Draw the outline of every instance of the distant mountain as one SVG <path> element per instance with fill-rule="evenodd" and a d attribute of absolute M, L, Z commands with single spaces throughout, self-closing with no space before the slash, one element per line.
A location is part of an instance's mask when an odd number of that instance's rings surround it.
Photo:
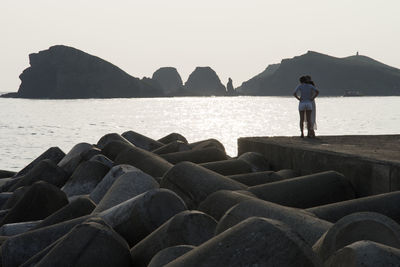
<path fill-rule="evenodd" d="M 228 95 L 225 86 L 221 83 L 220 79 L 216 73 L 212 68 L 208 67 L 197 67 L 189 76 L 184 86 L 185 92 L 188 95 L 211 96 L 221 96 Z"/>
<path fill-rule="evenodd" d="M 359 55 L 342 58 L 338 58 L 311 51 L 306 54 L 289 59 L 282 60 L 280 64 L 269 65 L 265 71 L 245 82 L 235 90 L 238 92 L 247 95 L 270 95 L 277 96 L 291 95 L 298 82 L 298 78 L 303 75 L 311 75 L 322 95 L 329 96 L 341 96 L 348 90 L 358 91 L 363 95 L 371 96 L 400 95 L 400 70 L 381 63 L 371 58 Z"/>
<path fill-rule="evenodd" d="M 126 97 L 152 97 L 164 95 L 162 88 L 151 80 L 146 79 L 142 80 L 131 76 L 114 65 L 102 59 L 79 50 L 68 46 L 57 45 L 43 51 L 29 55 L 30 63 L 30 67 L 24 70 L 20 76 L 21 82 L 18 92 L 5 95 L 10 97 L 33 98 L 70 99 L 77 98 L 103 98 Z"/>

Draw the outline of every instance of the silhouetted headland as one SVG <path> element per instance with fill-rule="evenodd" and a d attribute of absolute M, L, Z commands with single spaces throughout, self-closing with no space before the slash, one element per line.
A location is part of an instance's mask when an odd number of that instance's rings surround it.
<path fill-rule="evenodd" d="M 347 90 L 357 91 L 366 96 L 377 96 L 400 95 L 400 70 L 396 68 L 386 65 L 366 56 L 357 55 L 343 58 L 338 58 L 316 52 L 310 51 L 306 54 L 289 59 L 285 59 L 279 64 L 269 65 L 265 71 L 245 82 L 236 89 L 240 94 L 251 95 L 280 96 L 288 96 L 293 94 L 293 90 L 297 84 L 297 78 L 306 74 L 312 76 L 315 83 L 321 90 L 321 95 L 328 96 L 343 96 Z"/>
<path fill-rule="evenodd" d="M 187 81 L 183 84 L 181 77 L 176 69 L 172 67 L 163 67 L 154 72 L 152 78 L 145 77 L 141 79 L 133 77 L 114 65 L 102 59 L 79 50 L 68 46 L 57 45 L 43 51 L 29 55 L 30 67 L 24 70 L 20 76 L 21 82 L 18 92 L 3 95 L 3 97 L 63 99 L 88 98 L 117 98 L 148 97 L 183 96 L 228 96 L 243 95 L 266 96 L 290 96 L 297 83 L 298 77 L 306 74 L 312 76 L 316 84 L 321 90 L 321 96 L 342 96 L 351 91 L 367 96 L 395 96 L 400 95 L 400 70 L 381 63 L 369 57 L 358 55 L 342 58 L 338 58 L 310 51 L 306 54 L 289 59 L 284 59 L 281 63 L 269 65 L 265 71 L 246 81 L 238 88 L 233 88 L 232 81 L 228 81 L 226 88 L 215 71 L 209 67 L 197 67 L 189 76 Z"/>

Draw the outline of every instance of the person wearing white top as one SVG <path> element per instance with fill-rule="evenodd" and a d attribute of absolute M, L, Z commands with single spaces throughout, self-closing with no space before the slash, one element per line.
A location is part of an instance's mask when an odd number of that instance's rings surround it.
<path fill-rule="evenodd" d="M 306 117 L 307 123 L 307 129 L 308 133 L 307 137 L 315 137 L 315 133 L 312 127 L 311 122 L 311 116 L 313 108 L 313 103 L 314 99 L 318 96 L 319 92 L 312 84 L 308 84 L 306 76 L 302 76 L 299 80 L 301 84 L 297 86 L 293 94 L 295 98 L 299 100 L 299 105 L 300 123 L 301 137 L 304 138 L 304 120 Z M 298 95 L 300 92 L 300 96 Z"/>

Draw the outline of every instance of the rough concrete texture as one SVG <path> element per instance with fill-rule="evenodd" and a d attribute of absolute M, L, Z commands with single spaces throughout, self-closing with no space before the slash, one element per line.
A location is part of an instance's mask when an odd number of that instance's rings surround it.
<path fill-rule="evenodd" d="M 299 209 L 291 208 L 258 199 L 251 199 L 239 203 L 226 212 L 219 222 L 216 231 L 217 234 L 222 232 L 248 218 L 256 216 L 280 221 L 288 226 L 295 231 L 311 246 L 332 226 L 332 223 L 327 222 L 316 217 L 312 214 Z"/>
<path fill-rule="evenodd" d="M 182 135 L 178 133 L 171 133 L 157 140 L 158 141 L 164 144 L 166 144 L 170 143 L 174 141 L 180 141 L 186 143 L 188 143 L 187 139 Z"/>
<path fill-rule="evenodd" d="M 62 188 L 68 197 L 76 196 L 77 195 L 90 194 L 92 191 L 108 172 L 109 168 L 105 165 L 99 162 L 84 161 L 79 165 L 66 183 Z"/>
<path fill-rule="evenodd" d="M 322 266 L 321 262 L 308 245 L 294 232 L 288 227 L 282 223 L 274 220 L 256 217 L 247 219 L 226 231 L 218 235 L 168 264 L 169 267 L 178 266 L 205 266 L 209 267 L 224 266 L 301 266 L 307 267 L 316 266 Z"/>
<path fill-rule="evenodd" d="M 216 221 L 210 216 L 198 211 L 183 211 L 173 217 L 158 228 L 137 244 L 131 249 L 131 254 L 134 266 L 147 266 L 153 256 L 161 250 L 168 247 L 185 244 L 189 245 L 198 246 L 212 237 L 213 237 L 216 225 Z"/>
<path fill-rule="evenodd" d="M 5 224 L 0 227 L 0 236 L 11 236 L 23 233 L 28 231 L 32 229 L 36 226 L 42 221 L 40 220 L 38 221 L 21 222 L 17 223 Z"/>
<path fill-rule="evenodd" d="M 102 218 L 118 232 L 132 246 L 144 238 L 177 213 L 186 210 L 185 204 L 174 192 L 164 189 L 154 189 L 140 195 L 124 202 L 97 215 Z"/>
<path fill-rule="evenodd" d="M 25 187 L 21 187 L 15 190 L 5 203 L 3 205 L 1 209 L 9 209 L 13 207 L 23 196 L 29 189 L 32 186 L 23 186 Z"/>
<path fill-rule="evenodd" d="M 132 171 L 125 173 L 118 177 L 116 181 L 112 185 L 93 211 L 95 213 L 101 212 L 117 205 L 127 200 L 135 197 L 152 189 L 159 188 L 159 184 L 154 178 L 147 174 L 139 170 L 135 171 Z"/>
<path fill-rule="evenodd" d="M 205 168 L 190 162 L 182 162 L 171 168 L 164 176 L 161 181 L 160 186 L 163 188 L 167 188 L 178 194 L 185 202 L 189 209 L 195 209 L 207 196 L 216 191 L 225 189 L 230 190 L 242 190 L 248 187 Z"/>
<path fill-rule="evenodd" d="M 163 174 L 169 170 L 173 165 L 158 155 L 137 147 L 133 147 L 122 152 L 117 156 L 114 162 L 115 165 L 124 164 L 131 165 L 149 174 L 154 177 L 158 177 L 163 176 Z"/>
<path fill-rule="evenodd" d="M 41 161 L 33 167 L 30 171 L 23 175 L 19 181 L 9 188 L 9 191 L 13 191 L 18 188 L 24 186 L 28 186 L 38 181 L 44 181 L 54 185 L 58 187 L 62 187 L 68 179 L 67 173 L 63 169 L 59 167 L 52 161 L 47 159 Z"/>
<path fill-rule="evenodd" d="M 65 170 L 69 175 L 73 173 L 76 168 L 82 162 L 82 158 L 81 154 L 93 148 L 93 145 L 92 145 L 88 143 L 79 143 L 72 147 L 72 148 L 62 159 L 58 164 L 58 166 L 59 166 Z"/>
<path fill-rule="evenodd" d="M 91 157 L 89 161 L 96 161 L 101 163 L 105 165 L 109 168 L 111 169 L 112 168 L 114 163 L 113 162 L 113 161 L 108 158 L 104 155 L 100 154 L 96 154 L 98 155 L 94 155 L 92 158 Z"/>
<path fill-rule="evenodd" d="M 241 174 L 248 173 L 252 172 L 252 166 L 248 163 L 245 161 L 238 159 L 231 159 L 227 160 L 215 161 L 206 163 L 198 164 L 201 166 L 208 169 L 218 173 L 222 175 L 228 175 Z"/>
<path fill-rule="evenodd" d="M 209 195 L 204 201 L 199 204 L 198 210 L 203 212 L 211 216 L 218 221 L 230 208 L 243 201 L 249 200 L 255 198 L 255 196 L 250 194 L 246 191 L 237 191 L 223 190 L 219 190 Z"/>
<path fill-rule="evenodd" d="M 193 149 L 188 151 L 184 151 L 172 153 L 165 154 L 159 155 L 164 159 L 172 164 L 176 164 L 184 161 L 188 161 L 199 164 L 208 162 L 224 160 L 228 159 L 228 158 L 225 152 L 217 148 L 213 147 L 208 147 L 206 148 L 197 150 Z"/>
<path fill-rule="evenodd" d="M 90 198 L 86 196 L 80 196 L 68 204 L 44 219 L 33 228 L 38 229 L 44 227 L 56 224 L 61 222 L 70 220 L 90 214 L 96 206 L 94 202 Z"/>
<path fill-rule="evenodd" d="M 10 210 L 5 217 L 1 220 L 0 225 L 11 223 L 29 221 L 39 220 L 43 219 L 68 204 L 67 196 L 58 188 L 46 182 L 41 181 L 33 184 L 21 198 Z"/>
<path fill-rule="evenodd" d="M 110 133 L 101 137 L 97 143 L 97 145 L 96 145 L 99 149 L 103 150 L 107 144 L 108 145 L 111 142 L 116 141 L 120 141 L 129 144 L 131 144 L 128 140 L 119 134 L 117 133 Z"/>
<path fill-rule="evenodd" d="M 131 266 L 131 260 L 128 245 L 125 240 L 109 227 L 104 224 L 89 221 L 81 224 L 75 227 L 52 248 L 40 261 L 36 266 L 40 267 L 49 266 L 80 266 L 84 267 L 89 266 L 127 266 Z"/>
<path fill-rule="evenodd" d="M 307 208 L 355 198 L 355 194 L 351 184 L 343 175 L 333 171 L 328 171 L 326 172 L 318 173 L 285 180 L 251 187 L 248 190 L 259 198 L 268 201 L 287 206 L 299 208 Z"/>
<path fill-rule="evenodd" d="M 344 217 L 336 223 L 314 244 L 313 249 L 320 257 L 324 261 L 326 260 L 338 250 L 357 241 L 364 240 L 374 241 L 391 247 L 400 248 L 400 225 L 388 217 L 385 216 L 378 213 L 370 212 L 359 212 Z"/>
<path fill-rule="evenodd" d="M 398 223 L 400 223 L 400 206 L 395 203 L 400 203 L 400 191 L 393 192 L 382 194 L 350 200 L 319 206 L 307 209 L 307 210 L 315 215 L 320 218 L 334 223 L 345 216 L 357 212 L 377 212 L 387 216 L 394 220 Z"/>
<path fill-rule="evenodd" d="M 251 167 L 253 172 L 267 171 L 271 169 L 268 162 L 267 161 L 262 154 L 254 152 L 246 152 L 239 156 L 238 159 L 242 160 L 248 163 Z"/>
<path fill-rule="evenodd" d="M 325 261 L 324 266 L 329 267 L 334 267 L 338 266 L 345 267 L 391 267 L 400 266 L 400 250 L 395 248 L 371 241 L 364 240 L 362 241 L 358 241 L 349 245 L 348 245 L 334 253 L 334 254 Z"/>
<path fill-rule="evenodd" d="M 2 265 L 4 267 L 12 267 L 20 265 L 48 246 L 67 233 L 75 226 L 87 220 L 90 216 L 85 216 L 53 225 L 10 237 L 1 245 Z"/>
<path fill-rule="evenodd" d="M 16 174 L 15 173 L 15 177 L 23 175 L 30 171 L 33 167 L 41 161 L 46 159 L 50 159 L 51 160 L 56 164 L 58 164 L 62 159 L 65 155 L 65 154 L 60 148 L 56 147 L 51 147 L 44 152 Z"/>
<path fill-rule="evenodd" d="M 187 245 L 176 245 L 178 246 L 174 246 L 166 248 L 158 252 L 151 260 L 147 267 L 162 267 L 179 257 L 195 248 L 195 246 Z"/>
<path fill-rule="evenodd" d="M 400 135 L 384 135 L 362 136 L 359 135 L 355 136 L 319 136 L 315 139 L 292 137 L 270 137 L 240 138 L 238 141 L 238 150 L 239 155 L 245 152 L 252 151 L 261 153 L 269 162 L 273 169 L 277 170 L 286 168 L 298 170 L 302 175 L 329 170 L 334 170 L 339 172 L 346 176 L 351 182 L 356 190 L 357 196 L 365 196 L 399 190 L 400 188 L 400 157 L 398 152 L 400 148 Z"/>
<path fill-rule="evenodd" d="M 180 141 L 173 141 L 169 143 L 162 146 L 154 150 L 152 150 L 152 152 L 159 155 L 164 154 L 178 152 L 191 150 L 191 148 L 187 143 Z"/>
<path fill-rule="evenodd" d="M 274 172 L 272 171 L 265 171 L 261 172 L 248 173 L 242 174 L 230 175 L 226 176 L 231 179 L 241 183 L 247 186 L 254 186 L 269 183 L 283 180 L 281 177 L 277 176 L 273 176 Z"/>
<path fill-rule="evenodd" d="M 141 148 L 145 150 L 150 151 L 158 148 L 163 146 L 165 144 L 148 137 L 136 132 L 132 131 L 127 131 L 122 134 L 122 136 L 137 147 Z"/>
<path fill-rule="evenodd" d="M 90 197 L 96 204 L 100 202 L 100 201 L 107 192 L 108 190 L 116 180 L 117 178 L 126 173 L 132 171 L 137 171 L 138 169 L 130 165 L 121 164 L 123 165 L 118 165 L 111 168 L 109 171 L 103 178 L 96 186 L 90 194 Z"/>
<path fill-rule="evenodd" d="M 104 155 L 108 158 L 114 161 L 118 155 L 119 154 L 124 151 L 131 148 L 132 148 L 136 147 L 132 144 L 121 141 L 111 141 L 101 150 Z"/>
<path fill-rule="evenodd" d="M 222 143 L 215 139 L 205 139 L 207 140 L 203 140 L 191 143 L 188 145 L 194 150 L 200 150 L 208 148 L 216 148 L 224 152 L 225 152 L 225 149 Z"/>

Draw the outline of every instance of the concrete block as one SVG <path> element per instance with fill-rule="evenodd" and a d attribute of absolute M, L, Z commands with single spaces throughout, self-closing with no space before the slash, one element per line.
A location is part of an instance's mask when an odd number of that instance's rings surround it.
<path fill-rule="evenodd" d="M 170 219 L 149 235 L 144 239 L 135 245 L 131 250 L 132 261 L 134 266 L 147 266 L 154 255 L 163 249 L 172 246 L 185 244 L 189 245 L 198 246 L 212 237 L 213 237 L 216 225 L 216 221 L 211 217 L 203 213 L 196 211 L 183 211 Z"/>
<path fill-rule="evenodd" d="M 123 174 L 124 174 L 131 171 L 137 171 L 138 169 L 130 165 L 122 164 L 123 165 L 119 165 L 112 167 L 109 171 L 90 193 L 90 198 L 97 204 L 99 203 L 108 190 L 116 180 L 119 177 Z"/>
<path fill-rule="evenodd" d="M 379 267 L 396 266 L 400 266 L 400 250 L 395 248 L 371 241 L 364 240 L 362 241 L 358 241 L 347 246 L 337 251 L 330 257 L 325 261 L 324 266 L 329 267 L 341 266 L 342 267 Z"/>
<path fill-rule="evenodd" d="M 231 179 L 241 183 L 247 186 L 254 186 L 283 180 L 281 178 L 277 176 L 273 176 L 274 172 L 272 171 L 264 171 L 262 172 L 253 172 L 241 174 L 231 175 L 226 176 Z"/>
<path fill-rule="evenodd" d="M 154 178 L 147 174 L 139 170 L 135 171 L 132 171 L 125 173 L 118 177 L 116 181 L 112 185 L 93 211 L 95 213 L 101 212 L 117 205 L 127 200 L 135 197 L 152 189 L 159 188 L 159 184 Z"/>
<path fill-rule="evenodd" d="M 400 206 L 396 204 L 400 202 L 400 191 L 376 195 L 344 201 L 329 204 L 315 207 L 307 209 L 307 211 L 312 213 L 320 218 L 334 223 L 345 216 L 357 212 L 377 212 L 387 216 L 394 220 L 398 223 L 400 223 Z"/>
<path fill-rule="evenodd" d="M 238 159 L 230 159 L 228 160 L 223 160 L 198 164 L 201 166 L 208 169 L 218 173 L 222 175 L 228 175 L 241 174 L 248 173 L 252 172 L 253 169 L 251 165 L 245 161 Z"/>
<path fill-rule="evenodd" d="M 101 150 L 104 155 L 108 158 L 114 161 L 118 155 L 119 154 L 128 149 L 136 147 L 132 144 L 120 141 L 111 141 Z"/>
<path fill-rule="evenodd" d="M 148 137 L 133 131 L 127 131 L 122 134 L 122 136 L 137 147 L 141 148 L 148 151 L 151 151 L 158 148 L 163 146 L 165 144 Z"/>
<path fill-rule="evenodd" d="M 105 165 L 99 162 L 84 161 L 79 165 L 66 183 L 62 188 L 68 197 L 71 197 L 77 195 L 90 194 L 92 191 L 108 172 L 109 168 Z"/>
<path fill-rule="evenodd" d="M 12 267 L 20 265 L 48 246 L 67 233 L 75 226 L 83 222 L 89 218 L 89 216 L 84 216 L 68 221 L 45 227 L 10 237 L 1 245 L 2 263 L 2 267 Z"/>
<path fill-rule="evenodd" d="M 237 191 L 223 190 L 219 190 L 209 195 L 204 201 L 199 204 L 198 210 L 203 212 L 211 216 L 216 220 L 219 221 L 224 214 L 232 207 L 241 202 L 256 198 L 246 191 Z"/>
<path fill-rule="evenodd" d="M 302 210 L 283 206 L 269 202 L 257 199 L 250 200 L 244 201 L 236 205 L 226 212 L 224 216 L 220 220 L 217 227 L 216 232 L 218 234 L 248 218 L 256 216 L 280 221 L 288 226 L 295 231 L 311 246 L 333 225 L 333 224 L 320 219 L 309 213 Z"/>
<path fill-rule="evenodd" d="M 355 198 L 355 194 L 351 184 L 343 175 L 333 171 L 328 171 L 326 172 L 318 173 L 266 184 L 250 187 L 248 190 L 259 198 L 268 201 L 287 206 L 299 208 L 308 208 L 326 204 Z"/>
<path fill-rule="evenodd" d="M 44 227 L 52 225 L 77 218 L 90 214 L 96 206 L 94 202 L 90 198 L 86 196 L 80 196 L 68 204 L 57 211 L 53 213 L 44 219 L 33 228 L 38 229 Z"/>
<path fill-rule="evenodd" d="M 210 138 L 212 139 L 208 139 L 195 142 L 189 144 L 190 147 L 194 150 L 202 150 L 208 148 L 215 148 L 225 152 L 225 149 L 222 143 L 215 139 L 214 139 Z"/>
<path fill-rule="evenodd" d="M 92 158 L 91 157 L 89 161 L 96 161 L 101 163 L 111 169 L 113 166 L 113 161 L 108 158 L 105 156 L 101 154 L 96 154 L 98 155 L 94 155 Z"/>
<path fill-rule="evenodd" d="M 326 260 L 338 250 L 357 241 L 368 240 L 380 243 L 391 247 L 400 248 L 400 225 L 388 217 L 385 216 L 378 213 L 370 212 L 358 212 L 344 217 L 337 222 L 319 238 L 319 240 L 314 244 L 313 249 L 320 257 L 324 261 Z"/>
<path fill-rule="evenodd" d="M 73 173 L 78 166 L 83 160 L 81 154 L 93 148 L 93 145 L 92 145 L 88 143 L 79 143 L 72 147 L 72 148 L 61 160 L 58 164 L 58 166 L 62 168 L 70 175 Z"/>
<path fill-rule="evenodd" d="M 19 222 L 39 220 L 43 219 L 69 203 L 66 196 L 61 190 L 54 186 L 45 182 L 41 181 L 33 184 L 14 206 L 10 210 L 5 217 L 1 220 L 0 225 Z"/>
<path fill-rule="evenodd" d="M 20 187 L 32 185 L 34 183 L 40 181 L 44 181 L 54 185 L 55 186 L 60 188 L 64 185 L 68 178 L 67 173 L 63 169 L 59 167 L 51 160 L 47 159 L 41 161 L 33 167 L 30 171 L 23 175 L 19 181 L 9 188 L 9 191 L 13 191 Z"/>
<path fill-rule="evenodd" d="M 173 141 L 169 143 L 162 146 L 154 150 L 152 150 L 152 152 L 159 155 L 164 154 L 178 152 L 191 150 L 191 148 L 188 144 L 181 141 Z"/>
<path fill-rule="evenodd" d="M 110 133 L 101 137 L 97 143 L 97 147 L 102 150 L 111 142 L 118 141 L 123 142 L 127 144 L 134 145 L 131 143 L 125 138 L 119 134 L 117 133 Z"/>
<path fill-rule="evenodd" d="M 36 221 L 32 221 L 15 223 L 5 224 L 0 227 L 0 236 L 12 236 L 27 232 L 28 231 L 29 231 L 32 229 L 42 221 L 40 220 Z"/>
<path fill-rule="evenodd" d="M 80 266 L 84 267 L 89 266 L 122 266 L 131 266 L 131 262 L 128 245 L 125 240 L 109 227 L 104 224 L 97 223 L 97 222 L 90 221 L 81 224 L 75 227 L 54 246 L 40 261 L 36 266 L 40 267 L 49 266 Z"/>
<path fill-rule="evenodd" d="M 165 154 L 159 155 L 164 159 L 172 164 L 176 164 L 185 161 L 187 161 L 199 164 L 202 163 L 217 161 L 229 159 L 225 152 L 217 148 L 213 147 L 209 147 L 204 149 L 184 151 L 172 153 Z"/>
<path fill-rule="evenodd" d="M 253 172 L 267 171 L 271 170 L 271 168 L 268 162 L 262 154 L 255 152 L 245 152 L 237 158 L 246 162 L 250 165 Z"/>
<path fill-rule="evenodd" d="M 154 177 L 159 177 L 164 175 L 164 173 L 168 171 L 173 165 L 164 159 L 157 155 L 137 147 L 122 151 L 116 158 L 114 162 L 115 165 L 126 164 L 131 165 Z"/>
<path fill-rule="evenodd" d="M 60 148 L 56 147 L 51 147 L 44 152 L 16 174 L 15 174 L 14 178 L 19 176 L 24 175 L 30 171 L 33 167 L 41 161 L 46 159 L 50 159 L 51 160 L 56 164 L 58 164 L 62 159 L 65 155 L 65 154 Z"/>
<path fill-rule="evenodd" d="M 218 235 L 173 261 L 166 265 L 167 267 L 188 266 L 288 266 L 308 266 L 322 266 L 322 263 L 307 244 L 299 236 L 283 223 L 273 220 L 257 217 L 251 217 L 236 225 L 230 229 Z"/>
<path fill-rule="evenodd" d="M 183 201 L 174 192 L 164 189 L 154 189 L 140 195 L 102 212 L 98 216 L 105 220 L 109 224 L 122 236 L 125 238 L 131 247 L 144 238 L 177 213 L 186 210 L 186 207 Z"/>
<path fill-rule="evenodd" d="M 174 246 L 166 248 L 160 251 L 153 257 L 148 265 L 148 267 L 162 267 L 179 257 L 195 248 L 195 246 L 187 245 L 176 245 L 178 246 Z"/>
<path fill-rule="evenodd" d="M 187 144 L 188 142 L 186 138 L 182 135 L 178 133 L 171 133 L 167 135 L 157 140 L 157 141 L 162 143 L 164 144 L 168 144 L 174 141 L 179 141 L 183 142 Z"/>
<path fill-rule="evenodd" d="M 219 190 L 242 190 L 248 187 L 205 168 L 190 162 L 182 162 L 171 168 L 164 176 L 161 181 L 160 186 L 171 190 L 178 194 L 185 202 L 189 209 L 195 209 L 209 195 Z"/>

